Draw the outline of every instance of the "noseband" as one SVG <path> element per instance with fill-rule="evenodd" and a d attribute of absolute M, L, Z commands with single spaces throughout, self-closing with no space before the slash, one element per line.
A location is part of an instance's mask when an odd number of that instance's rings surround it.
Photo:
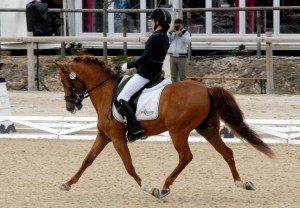
<path fill-rule="evenodd" d="M 70 84 L 70 85 L 69 89 L 71 93 L 67 95 L 65 95 L 65 100 L 74 104 L 77 108 L 79 111 L 82 107 L 82 102 L 85 98 L 89 97 L 89 93 L 90 93 L 95 89 L 99 87 L 107 81 L 112 78 L 116 76 L 117 77 L 119 76 L 119 72 L 113 75 L 112 75 L 95 86 L 88 90 L 87 90 L 84 82 L 78 78 L 75 72 L 71 71 L 70 72 L 70 68 L 68 64 L 65 64 L 65 66 L 68 72 L 66 72 L 66 76 Z M 79 93 L 74 84 L 75 81 L 78 81 L 82 86 L 82 93 Z M 61 81 L 65 88 L 66 86 L 66 85 L 61 79 Z"/>

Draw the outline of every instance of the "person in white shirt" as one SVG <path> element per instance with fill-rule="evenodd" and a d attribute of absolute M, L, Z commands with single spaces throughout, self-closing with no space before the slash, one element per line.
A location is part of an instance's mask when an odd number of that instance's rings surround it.
<path fill-rule="evenodd" d="M 169 32 L 168 30 L 168 35 L 170 42 L 170 46 L 168 50 L 168 54 L 170 55 L 170 65 L 171 79 L 173 83 L 177 82 L 179 80 L 181 81 L 186 79 L 186 69 L 187 55 L 188 45 L 190 41 L 190 35 L 189 31 L 184 28 L 183 20 L 179 18 L 178 18 L 174 20 L 174 25 L 170 27 Z"/>

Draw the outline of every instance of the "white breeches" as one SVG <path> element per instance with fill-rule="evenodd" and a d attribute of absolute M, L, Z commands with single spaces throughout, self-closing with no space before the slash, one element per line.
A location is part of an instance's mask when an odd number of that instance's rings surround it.
<path fill-rule="evenodd" d="M 135 74 L 128 82 L 120 93 L 117 98 L 118 101 L 122 99 L 122 100 L 129 101 L 132 96 L 145 85 L 149 82 L 151 81 L 143 77 L 138 74 Z"/>

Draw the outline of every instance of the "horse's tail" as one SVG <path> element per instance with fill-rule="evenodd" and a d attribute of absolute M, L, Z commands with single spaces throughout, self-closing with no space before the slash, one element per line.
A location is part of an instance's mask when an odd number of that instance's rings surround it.
<path fill-rule="evenodd" d="M 213 98 L 214 107 L 217 113 L 220 117 L 230 128 L 236 136 L 249 142 L 254 148 L 272 158 L 274 157 L 274 152 L 270 149 L 268 145 L 262 141 L 256 133 L 246 124 L 244 120 L 243 113 L 239 107 L 235 99 L 228 91 L 221 87 L 213 87 L 208 89 Z"/>

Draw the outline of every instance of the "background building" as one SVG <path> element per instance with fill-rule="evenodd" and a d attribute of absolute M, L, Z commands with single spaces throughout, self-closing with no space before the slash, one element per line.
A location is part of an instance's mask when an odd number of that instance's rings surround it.
<path fill-rule="evenodd" d="M 220 8 L 245 7 L 259 7 L 300 6 L 300 1 L 292 0 L 205 0 L 201 1 L 197 0 L 119 0 L 109 1 L 108 9 L 153 9 L 158 7 L 169 8 L 174 18 L 179 17 L 183 18 L 186 26 L 190 31 L 193 36 L 234 37 L 232 36 L 255 37 L 259 31 L 262 36 L 267 32 L 272 32 L 275 37 L 285 37 L 298 36 L 300 32 L 300 10 L 287 10 L 261 11 L 259 19 L 257 11 L 219 11 L 207 12 L 203 11 L 193 12 L 185 12 L 181 9 L 190 8 Z M 107 18 L 107 22 L 103 25 L 103 17 L 102 13 L 91 13 L 93 12 L 82 13 L 78 12 L 74 13 L 67 13 L 63 14 L 63 20 L 64 24 L 62 27 L 60 14 L 50 13 L 51 30 L 53 35 L 78 36 L 103 36 L 103 26 L 105 26 L 107 31 L 107 36 L 114 37 L 123 36 L 124 27 L 121 13 L 108 13 Z M 10 13 L 4 12 L 0 12 L 1 36 L 26 36 L 25 17 L 25 13 L 15 12 Z M 150 13 L 126 13 L 126 18 L 125 27 L 128 37 L 142 37 L 149 36 L 151 29 L 149 26 L 149 17 Z M 42 0 L 42 2 L 47 2 L 50 8 L 83 9 L 103 9 L 103 0 Z M 206 42 L 204 43 L 192 42 L 192 50 L 227 50 L 237 48 L 242 43 L 228 43 L 216 42 L 212 43 Z M 30 0 L 19 0 L 17 1 L 5 0 L 0 1 L 0 8 L 24 8 Z M 298 50 L 300 44 L 290 43 L 274 43 L 274 49 L 287 50 Z M 82 43 L 83 47 L 94 48 L 102 48 L 102 43 Z M 128 49 L 141 49 L 144 47 L 143 43 L 128 43 Z M 108 49 L 122 49 L 124 43 L 108 43 Z M 256 43 L 243 43 L 247 48 L 256 50 Z M 11 16 L 8 20 L 7 15 Z M 258 26 L 259 21 L 262 25 Z"/>

